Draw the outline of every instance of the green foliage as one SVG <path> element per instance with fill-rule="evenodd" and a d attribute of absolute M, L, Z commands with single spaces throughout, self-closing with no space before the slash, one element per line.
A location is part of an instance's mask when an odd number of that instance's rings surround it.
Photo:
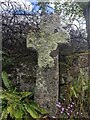
<path fill-rule="evenodd" d="M 7 89 L 10 89 L 11 85 L 10 87 L 10 80 L 8 78 L 8 74 L 4 71 L 2 72 L 2 76 L 3 82 L 4 84 Z"/>
<path fill-rule="evenodd" d="M 13 64 L 11 57 L 8 55 L 9 54 L 3 51 L 2 52 L 2 64 L 3 68 L 1 69 L 5 69 L 6 66 Z"/>
<path fill-rule="evenodd" d="M 1 119 L 2 120 L 4 118 L 8 118 L 9 115 L 12 119 L 16 119 L 18 118 L 20 119 L 25 118 L 23 119 L 29 118 L 31 117 L 36 119 L 37 118 L 41 118 L 43 114 L 44 115 L 47 114 L 47 111 L 40 107 L 37 103 L 32 100 L 31 99 L 32 93 L 30 92 L 18 92 L 16 88 L 12 88 L 11 86 L 12 86 L 7 74 L 4 70 L 2 73 L 2 77 L 4 85 L 5 85 L 6 89 L 3 89 L 3 92 L 1 89 L 0 97 L 2 101 L 3 105 L 2 107 L 3 109 L 1 116 L 0 120 Z"/>
<path fill-rule="evenodd" d="M 60 61 L 60 66 L 61 64 L 64 68 L 64 71 L 61 73 L 64 74 L 66 72 L 67 72 L 67 80 L 64 85 L 62 88 L 61 86 L 62 92 L 60 97 L 60 101 L 63 102 L 64 106 L 64 109 L 72 100 L 75 103 L 74 108 L 72 114 L 70 113 L 71 118 L 75 117 L 79 118 L 77 117 L 83 117 L 87 118 L 89 117 L 88 112 L 88 111 L 90 104 L 90 83 L 89 72 L 89 68 L 90 67 L 86 66 L 86 64 L 88 61 L 86 59 L 88 56 L 89 52 L 85 51 L 80 53 L 71 54 L 68 56 L 66 56 L 66 59 L 64 63 L 62 64 Z M 85 65 L 83 65 L 83 61 L 86 60 L 84 63 L 85 63 Z M 86 58 L 84 58 L 85 56 Z M 74 62 L 75 60 L 75 64 Z M 83 67 L 84 66 L 86 67 Z M 65 70 L 66 68 L 66 71 Z M 64 99 L 61 99 L 62 98 Z"/>
<path fill-rule="evenodd" d="M 83 10 L 78 3 L 74 2 L 73 2 L 70 0 L 68 2 L 66 1 L 58 3 L 55 3 L 55 12 L 61 14 L 62 14 L 62 19 L 65 23 L 65 19 L 67 21 L 68 19 L 68 22 L 74 22 L 72 21 L 81 17 L 83 17 Z"/>

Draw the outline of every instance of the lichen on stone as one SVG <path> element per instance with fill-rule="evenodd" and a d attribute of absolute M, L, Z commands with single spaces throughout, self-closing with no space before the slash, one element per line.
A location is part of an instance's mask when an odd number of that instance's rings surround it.
<path fill-rule="evenodd" d="M 31 47 L 35 48 L 38 52 L 39 56 L 38 59 L 38 63 L 39 67 L 43 67 L 41 66 L 46 67 L 44 66 L 49 65 L 49 67 L 53 66 L 54 65 L 54 61 L 52 57 L 50 55 L 51 51 L 56 50 L 56 49 L 58 45 L 58 43 L 62 43 L 67 41 L 65 41 L 67 37 L 67 34 L 59 32 L 57 33 L 52 34 L 48 35 L 50 34 L 46 35 L 45 33 L 41 34 L 43 33 L 39 33 L 40 37 L 39 35 L 39 38 L 37 33 L 30 32 L 32 33 L 29 33 L 27 44 L 27 47 Z"/>
<path fill-rule="evenodd" d="M 69 37 L 66 31 L 61 28 L 60 29 L 59 31 L 55 33 L 53 27 L 52 23 L 50 27 L 50 22 L 49 24 L 45 24 L 45 22 L 41 27 L 41 29 L 37 32 L 30 31 L 28 34 L 27 39 L 27 47 L 32 47 L 37 50 L 39 56 L 38 57 L 38 66 L 41 67 L 46 67 L 48 65 L 50 67 L 54 66 L 54 60 L 50 55 L 50 54 L 54 49 L 55 51 L 58 45 L 58 43 L 63 43 L 67 42 L 67 38 Z M 46 29 L 48 28 L 48 33 Z"/>

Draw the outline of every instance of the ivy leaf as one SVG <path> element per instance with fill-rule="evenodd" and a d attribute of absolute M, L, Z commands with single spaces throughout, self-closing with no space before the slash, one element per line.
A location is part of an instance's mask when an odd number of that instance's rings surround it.
<path fill-rule="evenodd" d="M 0 120 L 7 119 L 8 113 L 7 109 L 5 107 L 1 114 Z"/>
<path fill-rule="evenodd" d="M 36 105 L 38 104 L 33 101 L 31 101 L 30 103 L 30 107 L 31 105 L 35 110 L 40 111 L 40 109 L 39 105 Z"/>
<path fill-rule="evenodd" d="M 47 114 L 48 112 L 44 109 L 39 106 L 36 102 L 32 101 L 29 103 L 31 103 L 30 106 L 31 106 L 36 110 L 42 114 Z"/>
<path fill-rule="evenodd" d="M 7 89 L 10 89 L 10 80 L 8 79 L 8 75 L 4 70 L 2 73 L 2 79 L 4 84 Z"/>
<path fill-rule="evenodd" d="M 31 106 L 27 104 L 25 104 L 25 108 L 27 111 L 32 117 L 32 118 L 37 119 L 35 118 L 40 118 L 40 116 L 36 110 Z"/>
<path fill-rule="evenodd" d="M 41 115 L 42 114 L 48 114 L 48 111 L 43 108 L 40 108 Z"/>
<path fill-rule="evenodd" d="M 11 104 L 7 107 L 8 115 L 9 113 L 11 117 L 14 118 L 14 113 L 13 104 Z"/>
<path fill-rule="evenodd" d="M 4 93 L 0 91 L 0 100 L 5 99 L 5 95 L 2 94 Z"/>
<path fill-rule="evenodd" d="M 33 92 L 22 92 L 20 93 L 22 96 L 22 98 L 26 97 L 33 94 L 31 93 Z"/>
<path fill-rule="evenodd" d="M 15 109 L 14 116 L 17 120 L 18 117 L 18 119 L 23 118 L 23 114 L 24 114 L 22 109 L 22 105 L 21 104 L 17 104 L 19 105 L 14 109 L 14 111 Z"/>
<path fill-rule="evenodd" d="M 78 98 L 75 90 L 73 86 L 71 88 L 71 94 L 75 96 L 77 98 Z"/>

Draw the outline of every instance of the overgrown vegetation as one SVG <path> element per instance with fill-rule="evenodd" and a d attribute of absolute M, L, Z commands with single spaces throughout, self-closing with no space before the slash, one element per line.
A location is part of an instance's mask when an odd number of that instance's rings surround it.
<path fill-rule="evenodd" d="M 64 86 L 61 86 L 60 97 L 59 101 L 61 102 L 57 103 L 57 107 L 59 108 L 60 112 L 60 119 L 61 117 L 65 118 L 63 117 L 70 118 L 87 118 L 88 120 L 89 116 L 89 114 L 90 96 L 89 98 L 90 94 L 90 81 L 89 74 L 88 61 L 86 61 L 83 60 L 89 56 L 85 56 L 85 54 L 90 54 L 86 52 L 83 53 L 75 54 L 67 56 L 66 55 L 66 60 L 63 64 L 61 63 L 60 63 L 63 67 L 61 72 L 63 73 L 60 75 L 63 75 L 60 80 L 63 81 L 60 83 Z M 85 62 L 81 62 L 83 61 L 84 61 Z M 66 82 L 65 80 L 66 78 Z M 81 57 L 82 56 L 84 57 Z M 66 71 L 63 71 L 64 70 Z"/>
<path fill-rule="evenodd" d="M 1 94 L 0 92 L 0 97 L 2 101 L 2 112 L 0 120 L 1 118 L 1 120 L 4 119 L 22 119 L 24 118 L 25 120 L 27 119 L 31 119 L 42 118 L 45 114 L 49 113 L 47 111 L 40 107 L 37 103 L 32 100 L 32 93 L 30 92 L 18 92 L 16 87 L 14 88 L 11 83 L 9 79 L 8 80 L 8 75 L 4 70 L 2 73 L 2 77 L 4 85 L 5 88 L 2 88 L 2 90 L 0 90 Z"/>
<path fill-rule="evenodd" d="M 62 26 L 67 30 L 70 35 L 71 40 L 68 45 L 64 44 L 60 49 L 60 71 L 60 95 L 59 102 L 55 105 L 57 106 L 59 111 L 58 116 L 60 118 L 67 118 L 71 119 L 76 118 L 89 118 L 90 116 L 90 90 L 89 65 L 89 61 L 87 60 L 90 54 L 88 50 L 87 36 L 86 31 L 83 27 L 83 21 L 85 21 L 83 14 L 83 11 L 79 5 L 75 3 L 70 2 L 69 5 L 67 2 L 63 3 L 55 3 L 55 9 L 51 13 L 46 9 L 49 5 L 49 3 L 43 3 L 41 2 L 35 5 L 40 7 L 39 8 L 38 10 L 32 9 L 32 13 L 28 13 L 25 11 L 20 12 L 20 5 L 14 2 L 4 3 L 2 2 L 0 6 L 3 8 L 2 13 L 2 35 L 3 39 L 2 43 L 3 43 L 2 47 L 3 51 L 2 55 L 2 71 L 3 69 L 2 75 L 3 87 L 0 91 L 0 97 L 2 101 L 0 108 L 2 107 L 2 112 L 1 119 L 5 118 L 8 119 L 18 119 L 16 118 L 23 119 L 32 119 L 43 118 L 44 115 L 47 115 L 47 111 L 42 108 L 33 100 L 34 88 L 34 86 L 31 90 L 32 83 L 35 84 L 36 76 L 37 57 L 37 53 L 32 49 L 27 49 L 26 44 L 26 39 L 29 28 L 33 33 L 34 33 L 40 30 L 39 29 L 40 17 L 44 14 L 49 14 L 57 13 L 61 16 Z M 11 9 L 5 10 L 4 11 L 5 5 L 7 9 L 8 8 L 10 7 L 7 6 L 12 6 Z M 76 22 L 80 25 L 75 25 L 73 21 L 78 21 Z M 28 82 L 30 82 L 31 86 L 27 86 Z M 83 59 L 79 57 L 83 55 Z M 85 58 L 84 62 L 81 61 Z M 26 87 L 31 89 L 27 90 Z M 14 6 L 19 6 L 17 7 Z M 36 14 L 39 13 L 38 15 Z"/>

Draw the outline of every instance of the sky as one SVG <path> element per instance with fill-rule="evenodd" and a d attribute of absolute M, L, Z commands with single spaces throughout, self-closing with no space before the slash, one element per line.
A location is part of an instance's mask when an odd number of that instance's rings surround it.
<path fill-rule="evenodd" d="M 37 2 L 37 0 L 27 0 L 30 2 Z"/>
<path fill-rule="evenodd" d="M 26 5 L 27 8 L 30 12 L 33 9 L 33 6 L 32 3 L 37 3 L 38 2 L 38 0 L 0 0 L 0 2 L 6 2 L 6 1 L 9 1 L 9 2 L 16 2 L 16 3 L 19 3 L 22 7 L 23 10 L 26 10 L 24 4 Z M 50 6 L 51 8 L 54 8 L 54 4 L 50 4 Z M 23 3 L 25 3 L 23 4 Z M 4 6 L 3 6 L 4 7 Z"/>
<path fill-rule="evenodd" d="M 15 2 L 15 3 L 18 3 L 19 5 L 21 5 L 21 8 L 19 8 L 20 6 L 17 7 L 17 9 L 15 10 L 15 14 L 23 14 L 26 13 L 26 14 L 30 14 L 30 13 L 37 13 L 37 11 L 38 11 L 38 13 L 40 13 L 39 6 L 37 6 L 35 3 L 38 3 L 38 1 L 40 1 L 40 0 L 0 0 L 0 2 L 5 2 L 6 3 L 6 1 L 9 1 L 9 2 Z M 54 12 L 54 4 L 53 3 L 49 3 L 49 7 L 47 7 L 47 13 L 53 13 Z M 2 7 L 4 8 L 4 10 L 6 10 L 6 11 L 10 10 L 11 12 L 13 13 L 13 11 L 11 11 L 12 5 L 11 8 L 10 7 L 8 8 L 6 6 L 3 5 Z M 51 0 L 48 0 L 48 1 L 51 1 Z M 32 11 L 33 9 L 34 11 Z M 7 2 L 8 3 L 8 2 Z M 33 3 L 33 4 L 32 4 Z M 8 5 L 7 5 L 8 6 Z M 6 8 L 5 7 L 6 7 Z M 2 9 L 1 9 L 2 10 Z M 39 10 L 39 11 L 38 10 Z"/>

